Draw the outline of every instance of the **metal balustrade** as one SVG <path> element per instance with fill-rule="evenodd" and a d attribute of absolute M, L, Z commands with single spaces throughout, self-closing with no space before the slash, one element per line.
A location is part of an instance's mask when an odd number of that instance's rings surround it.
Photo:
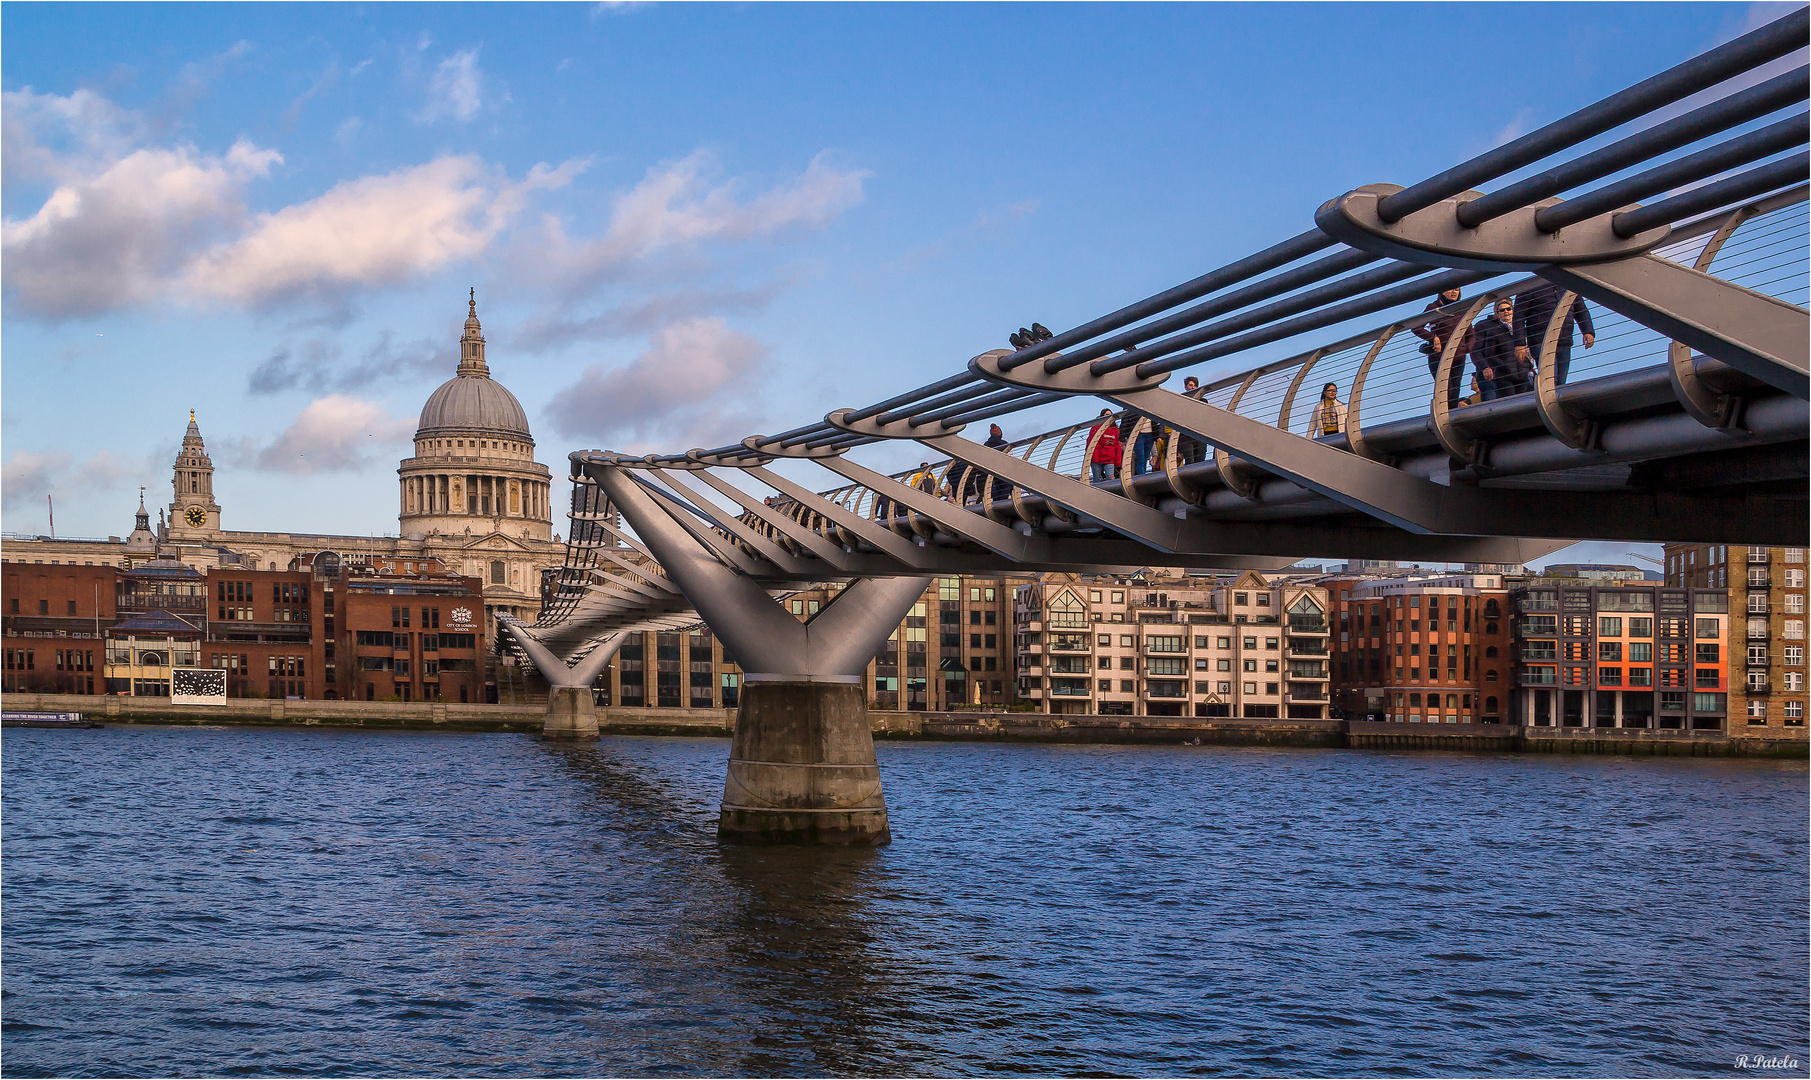
<path fill-rule="evenodd" d="M 597 449 L 573 453 L 573 531 L 533 635 L 572 659 L 616 629 L 697 623 L 690 604 L 636 538 L 654 513 L 679 524 L 705 556 L 772 589 L 877 576 L 1175 566 L 1275 569 L 1302 555 L 1519 563 L 1579 539 L 1803 544 L 1808 419 L 1806 69 L 1745 87 L 1728 81 L 1806 46 L 1808 23 L 1802 10 L 1407 189 L 1375 184 L 1329 200 L 1300 235 L 1023 349 L 985 351 L 953 375 L 883 401 L 719 447 L 637 457 Z M 1429 352 L 1415 331 L 1439 320 L 1479 328 L 1502 297 L 1527 309 L 1537 290 L 1555 294 L 1553 317 L 1522 328 L 1535 371 L 1520 392 L 1486 400 L 1457 331 Z M 1060 403 L 1063 422 L 988 448 L 965 427 Z M 857 463 L 850 450 L 901 438 L 923 444 L 930 468 L 880 474 Z M 1103 435 L 1101 408 L 1128 433 L 1106 480 L 1089 475 Z M 1309 430 L 1322 384 L 1334 383 L 1347 415 L 1336 433 Z M 815 463 L 842 478 L 828 490 L 802 485 L 780 459 Z M 599 478 L 646 495 L 632 510 L 603 498 Z M 1656 112 L 1719 85 L 1723 93 L 1682 115 Z M 1590 346 L 1578 329 L 1564 365 L 1566 321 L 1589 311 Z M 1788 513 L 1753 513 L 1755 493 L 1794 501 Z M 1136 468 L 1142 438 L 1156 450 L 1146 470 Z M 1449 287 L 1461 299 L 1425 310 Z M 1494 192 L 1469 189 L 1507 178 Z"/>

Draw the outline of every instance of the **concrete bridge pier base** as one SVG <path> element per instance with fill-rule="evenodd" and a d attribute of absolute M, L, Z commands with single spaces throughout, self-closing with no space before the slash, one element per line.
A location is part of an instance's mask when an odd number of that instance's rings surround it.
<path fill-rule="evenodd" d="M 553 739 L 598 739 L 599 725 L 592 688 L 588 685 L 581 687 L 559 686 L 550 687 L 542 737 Z"/>
<path fill-rule="evenodd" d="M 729 840 L 859 846 L 886 844 L 890 840 L 887 813 L 867 714 L 866 693 L 858 677 L 765 676 L 752 674 L 745 677 L 720 813 L 719 836 Z"/>

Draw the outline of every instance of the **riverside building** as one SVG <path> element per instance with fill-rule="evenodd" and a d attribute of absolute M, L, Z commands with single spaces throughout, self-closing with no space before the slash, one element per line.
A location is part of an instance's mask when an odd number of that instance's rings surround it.
<path fill-rule="evenodd" d="M 1670 586 L 1717 590 L 1723 594 L 1731 616 L 1732 634 L 1726 669 L 1729 697 L 1729 732 L 1732 737 L 1807 738 L 1806 715 L 1811 699 L 1807 691 L 1807 549 L 1669 544 L 1664 546 L 1665 581 Z"/>
<path fill-rule="evenodd" d="M 1725 666 L 1730 642 L 1728 600 L 1724 591 L 1659 585 L 1610 587 L 1534 579 L 1511 590 L 1516 622 L 1515 714 L 1519 723 L 1535 726 L 1643 728 L 1726 730 L 1729 690 Z"/>
<path fill-rule="evenodd" d="M 1271 582 L 1251 572 L 1234 577 L 1155 576 L 1128 578 L 1049 574 L 1017 588 L 1012 610 L 1018 698 L 1048 713 L 1318 719 L 1328 716 L 1328 671 L 1327 591 L 1319 586 Z"/>
<path fill-rule="evenodd" d="M 1338 577 L 1324 580 L 1335 615 L 1333 700 L 1346 718 L 1421 723 L 1511 723 L 1511 624 L 1505 580 L 1497 574 L 1461 574 L 1440 576 Z"/>
<path fill-rule="evenodd" d="M 3 691 L 167 697 L 174 667 L 205 667 L 225 670 L 228 697 L 479 702 L 484 690 L 483 595 L 479 581 L 449 573 L 434 560 L 345 561 L 319 556 L 288 572 L 214 566 L 205 574 L 179 559 L 153 559 L 124 571 L 112 566 L 81 567 L 10 563 L 0 568 L 0 632 L 5 652 Z"/>

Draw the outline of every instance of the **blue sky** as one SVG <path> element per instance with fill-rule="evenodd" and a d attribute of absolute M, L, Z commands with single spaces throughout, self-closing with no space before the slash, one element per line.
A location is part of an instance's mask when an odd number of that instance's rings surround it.
<path fill-rule="evenodd" d="M 584 447 L 671 451 L 783 429 L 947 375 L 1034 318 L 1058 331 L 1302 231 L 1322 201 L 1368 181 L 1410 183 L 1778 16 L 1784 7 L 1728 4 L 1486 5 L 93 5 L 7 4 L 0 12 L 5 241 L 0 417 L 6 531 L 44 532 L 46 492 L 55 494 L 60 535 L 123 534 L 142 483 L 153 506 L 169 501 L 170 463 L 192 407 L 210 447 L 226 527 L 382 534 L 396 528 L 396 473 L 422 400 L 454 370 L 467 287 L 476 287 L 493 372 L 527 408 L 542 460 L 563 477 L 567 452 Z M 1596 545 L 1563 557 L 1620 558 L 1627 545 Z M 899 446 L 863 458 L 890 467 L 914 452 Z"/>

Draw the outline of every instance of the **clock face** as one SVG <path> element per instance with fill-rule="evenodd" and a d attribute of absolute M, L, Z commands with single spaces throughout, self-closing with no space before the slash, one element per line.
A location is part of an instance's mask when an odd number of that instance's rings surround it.
<path fill-rule="evenodd" d="M 205 523 L 207 516 L 206 511 L 202 508 L 198 506 L 192 506 L 185 513 L 185 520 L 193 527 L 200 527 Z"/>

